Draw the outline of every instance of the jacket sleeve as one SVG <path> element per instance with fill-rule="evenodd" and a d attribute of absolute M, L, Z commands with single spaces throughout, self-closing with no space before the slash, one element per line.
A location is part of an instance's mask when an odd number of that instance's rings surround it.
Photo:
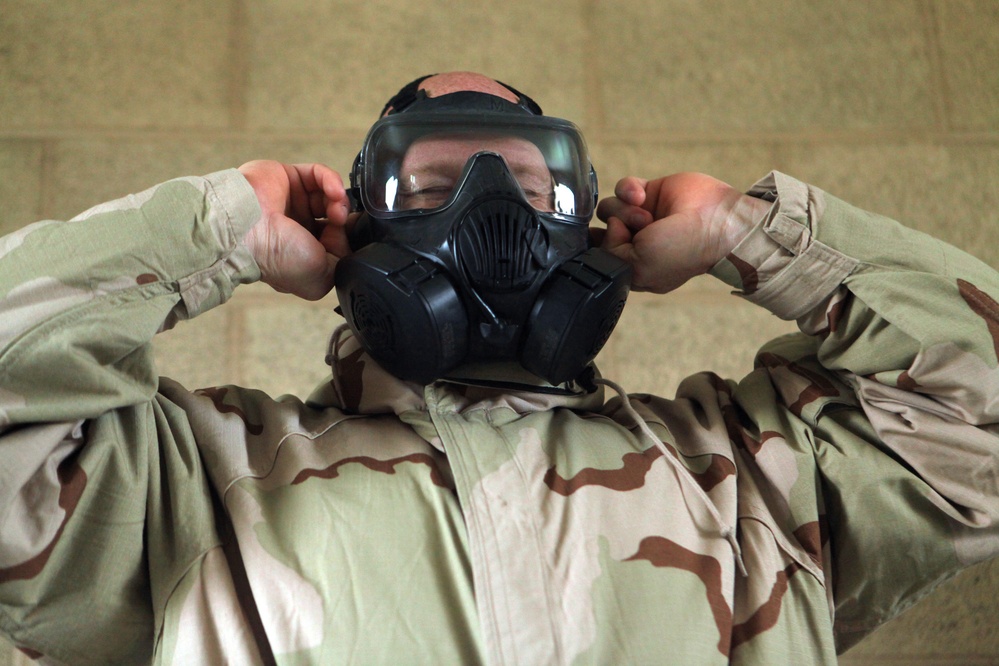
<path fill-rule="evenodd" d="M 224 302 L 238 284 L 259 278 L 258 268 L 241 240 L 260 213 L 254 192 L 236 170 L 198 178 L 173 180 L 136 195 L 96 207 L 67 222 L 45 220 L 0 239 L 0 620 L 0 631 L 18 646 L 59 663 L 105 663 L 149 659 L 165 596 L 198 554 L 217 544 L 210 492 L 184 412 L 157 394 L 158 382 L 150 343 L 157 332 Z"/>
<path fill-rule="evenodd" d="M 803 438 L 814 454 L 820 507 L 826 512 L 823 533 L 838 646 L 842 651 L 909 606 L 962 567 L 999 554 L 999 273 L 954 247 L 880 216 L 859 210 L 819 190 L 777 172 L 756 185 L 750 193 L 776 202 L 768 215 L 713 273 L 739 289 L 744 297 L 783 318 L 796 321 L 804 335 L 777 340 L 758 354 L 756 374 L 765 373 L 782 408 L 808 425 Z"/>

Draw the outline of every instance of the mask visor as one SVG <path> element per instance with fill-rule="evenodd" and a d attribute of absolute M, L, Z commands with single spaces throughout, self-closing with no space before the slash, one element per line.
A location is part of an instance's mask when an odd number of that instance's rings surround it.
<path fill-rule="evenodd" d="M 519 184 L 528 202 L 538 211 L 585 221 L 593 215 L 596 185 L 584 139 L 575 124 L 558 118 L 501 114 L 436 113 L 431 114 L 401 114 L 384 118 L 373 126 L 364 145 L 358 167 L 361 200 L 365 209 L 379 216 L 410 215 L 417 211 L 433 211 L 447 206 L 466 173 L 466 166 L 472 157 L 484 151 L 502 155 L 510 172 Z"/>

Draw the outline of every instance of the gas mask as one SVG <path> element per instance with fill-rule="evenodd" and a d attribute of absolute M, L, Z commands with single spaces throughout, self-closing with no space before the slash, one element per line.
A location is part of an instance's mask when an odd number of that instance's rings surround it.
<path fill-rule="evenodd" d="M 353 253 L 339 262 L 334 276 L 341 312 L 368 354 L 395 376 L 425 384 L 444 376 L 462 364 L 484 361 L 516 361 L 529 371 L 555 385 L 577 378 L 606 342 L 623 309 L 631 281 L 627 263 L 590 244 L 588 226 L 597 198 L 596 180 L 581 132 L 569 121 L 536 115 L 523 107 L 490 95 L 463 91 L 423 101 L 402 112 L 382 118 L 371 129 L 351 173 L 351 196 L 360 215 L 350 237 Z"/>

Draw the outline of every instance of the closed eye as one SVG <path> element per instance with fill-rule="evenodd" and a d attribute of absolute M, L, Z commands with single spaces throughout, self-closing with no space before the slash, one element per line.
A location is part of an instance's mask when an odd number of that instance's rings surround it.
<path fill-rule="evenodd" d="M 423 208 L 435 208 L 440 206 L 447 202 L 453 190 L 452 186 L 443 186 L 430 187 L 411 190 L 402 190 L 397 193 L 397 209 L 407 210 Z"/>

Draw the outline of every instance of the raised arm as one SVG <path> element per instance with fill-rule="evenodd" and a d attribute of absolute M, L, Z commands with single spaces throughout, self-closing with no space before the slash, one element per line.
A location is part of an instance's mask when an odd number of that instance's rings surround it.
<path fill-rule="evenodd" d="M 743 297 L 788 320 L 796 320 L 803 335 L 783 337 L 762 348 L 753 374 L 725 389 L 740 414 L 731 421 L 734 441 L 793 447 L 797 462 L 795 488 L 779 502 L 790 533 L 812 518 L 796 517 L 806 486 L 815 497 L 824 551 L 840 649 L 844 649 L 915 601 L 926 590 L 964 566 L 999 553 L 999 273 L 957 248 L 879 215 L 868 213 L 786 175 L 773 173 L 744 196 L 705 176 L 688 174 L 650 181 L 624 179 L 615 197 L 601 203 L 600 212 L 608 224 L 603 244 L 633 263 L 640 288 L 665 292 L 704 270 L 734 286 Z M 785 479 L 788 469 L 770 469 L 763 473 Z M 763 468 L 768 456 L 747 450 Z"/>
<path fill-rule="evenodd" d="M 326 167 L 256 162 L 205 177 L 175 180 L 92 209 L 71 220 L 41 222 L 0 238 L 0 630 L 17 645 L 64 663 L 106 663 L 149 659 L 166 596 L 197 556 L 219 542 L 211 494 L 185 414 L 160 394 L 150 343 L 157 332 L 227 301 L 237 285 L 262 278 L 280 290 L 315 299 L 332 287 L 332 269 L 346 218 L 345 195 L 338 176 Z"/>

